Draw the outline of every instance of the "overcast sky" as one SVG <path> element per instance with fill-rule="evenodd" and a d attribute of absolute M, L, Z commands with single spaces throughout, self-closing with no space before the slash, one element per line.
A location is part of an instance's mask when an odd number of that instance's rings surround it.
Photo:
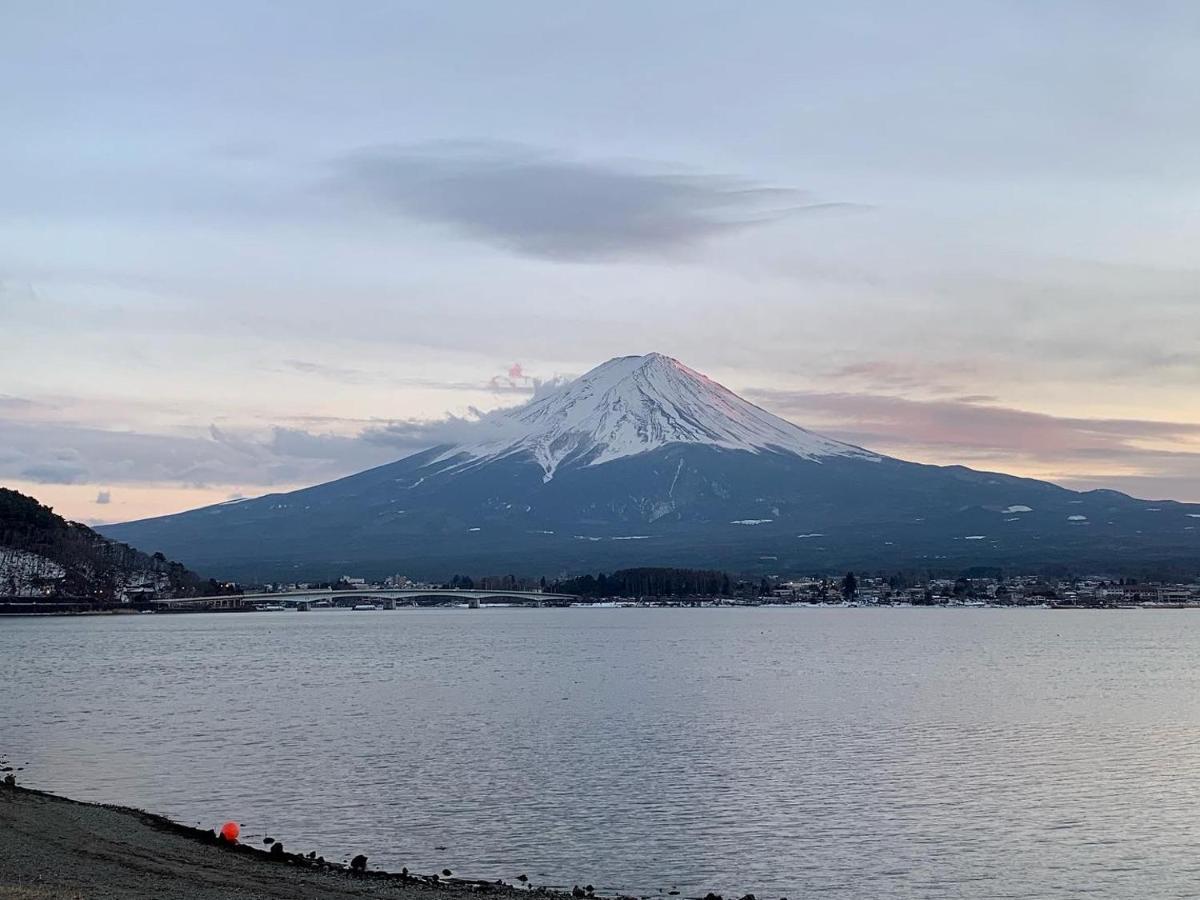
<path fill-rule="evenodd" d="M 117 521 L 327 480 L 460 434 L 471 411 L 526 401 L 538 380 L 582 372 L 613 355 L 664 351 L 796 423 L 909 459 L 1000 469 L 1080 487 L 1109 486 L 1152 498 L 1200 499 L 1200 5 L 1193 2 L 638 2 L 68 3 L 4 2 L 0 74 L 0 479 L 85 522 Z"/>

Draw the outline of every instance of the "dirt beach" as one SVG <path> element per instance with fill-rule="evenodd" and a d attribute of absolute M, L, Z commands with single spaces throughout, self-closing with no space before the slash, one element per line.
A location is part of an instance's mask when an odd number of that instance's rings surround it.
<path fill-rule="evenodd" d="M 0 784 L 0 900 L 127 898 L 158 898 L 162 900 L 218 900 L 264 898 L 295 900 L 377 897 L 429 900 L 456 900 L 484 895 L 502 900 L 513 900 L 518 896 L 570 900 L 571 894 L 524 889 L 515 886 L 381 872 L 352 873 L 340 864 L 323 864 L 306 856 L 222 843 L 210 832 L 184 826 L 157 815 L 126 808 L 81 803 L 41 792 Z"/>

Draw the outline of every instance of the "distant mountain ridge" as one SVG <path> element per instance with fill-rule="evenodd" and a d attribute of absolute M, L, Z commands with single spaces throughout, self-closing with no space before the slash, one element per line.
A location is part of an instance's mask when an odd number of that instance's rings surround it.
<path fill-rule="evenodd" d="M 103 528 L 105 534 L 169 553 L 228 578 L 267 580 L 401 573 L 442 579 L 455 572 L 561 575 L 627 566 L 674 565 L 769 574 L 891 568 L 950 570 L 974 565 L 1132 572 L 1147 566 L 1195 567 L 1200 559 L 1200 505 L 1138 500 L 1114 491 L 1075 492 L 1049 483 L 955 466 L 928 466 L 895 459 L 808 431 L 761 409 L 668 356 L 619 357 L 521 407 L 487 415 L 471 442 L 432 448 L 393 463 L 314 487 Z"/>
<path fill-rule="evenodd" d="M 0 596 L 40 596 L 75 597 L 114 602 L 128 596 L 130 592 L 151 593 L 157 596 L 191 596 L 216 592 L 216 584 L 205 581 L 179 563 L 145 553 L 101 535 L 84 525 L 66 520 L 33 498 L 10 489 L 0 488 Z"/>

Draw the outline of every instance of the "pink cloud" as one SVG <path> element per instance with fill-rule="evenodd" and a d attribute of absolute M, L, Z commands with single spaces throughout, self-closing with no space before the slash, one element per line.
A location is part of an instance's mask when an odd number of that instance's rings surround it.
<path fill-rule="evenodd" d="M 1130 477 L 1136 477 L 1139 490 L 1193 500 L 1200 489 L 1200 423 L 1151 420 L 1062 417 L 996 405 L 983 397 L 919 400 L 876 394 L 833 393 L 762 389 L 747 391 L 748 396 L 780 415 L 799 424 L 879 451 L 919 460 L 932 452 L 937 457 L 969 464 L 974 460 L 992 460 L 1017 471 L 1033 460 L 1041 469 L 1067 473 L 1059 480 L 1076 485 L 1121 487 Z M 1141 474 L 1117 477 L 1103 474 L 1116 468 Z M 1180 484 L 1192 487 L 1180 492 Z"/>

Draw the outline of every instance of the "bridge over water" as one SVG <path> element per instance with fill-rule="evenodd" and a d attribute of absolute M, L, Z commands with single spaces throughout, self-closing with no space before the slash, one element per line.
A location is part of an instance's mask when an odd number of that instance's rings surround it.
<path fill-rule="evenodd" d="M 216 609 L 234 609 L 268 603 L 289 606 L 325 600 L 341 605 L 356 600 L 433 600 L 437 602 L 455 601 L 483 603 L 487 601 L 536 605 L 544 603 L 568 603 L 580 599 L 575 595 L 533 591 L 516 591 L 472 589 L 408 588 L 364 588 L 335 590 L 327 589 L 300 590 L 285 592 L 264 592 L 204 597 L 156 600 L 153 605 L 161 609 L 191 610 Z"/>

